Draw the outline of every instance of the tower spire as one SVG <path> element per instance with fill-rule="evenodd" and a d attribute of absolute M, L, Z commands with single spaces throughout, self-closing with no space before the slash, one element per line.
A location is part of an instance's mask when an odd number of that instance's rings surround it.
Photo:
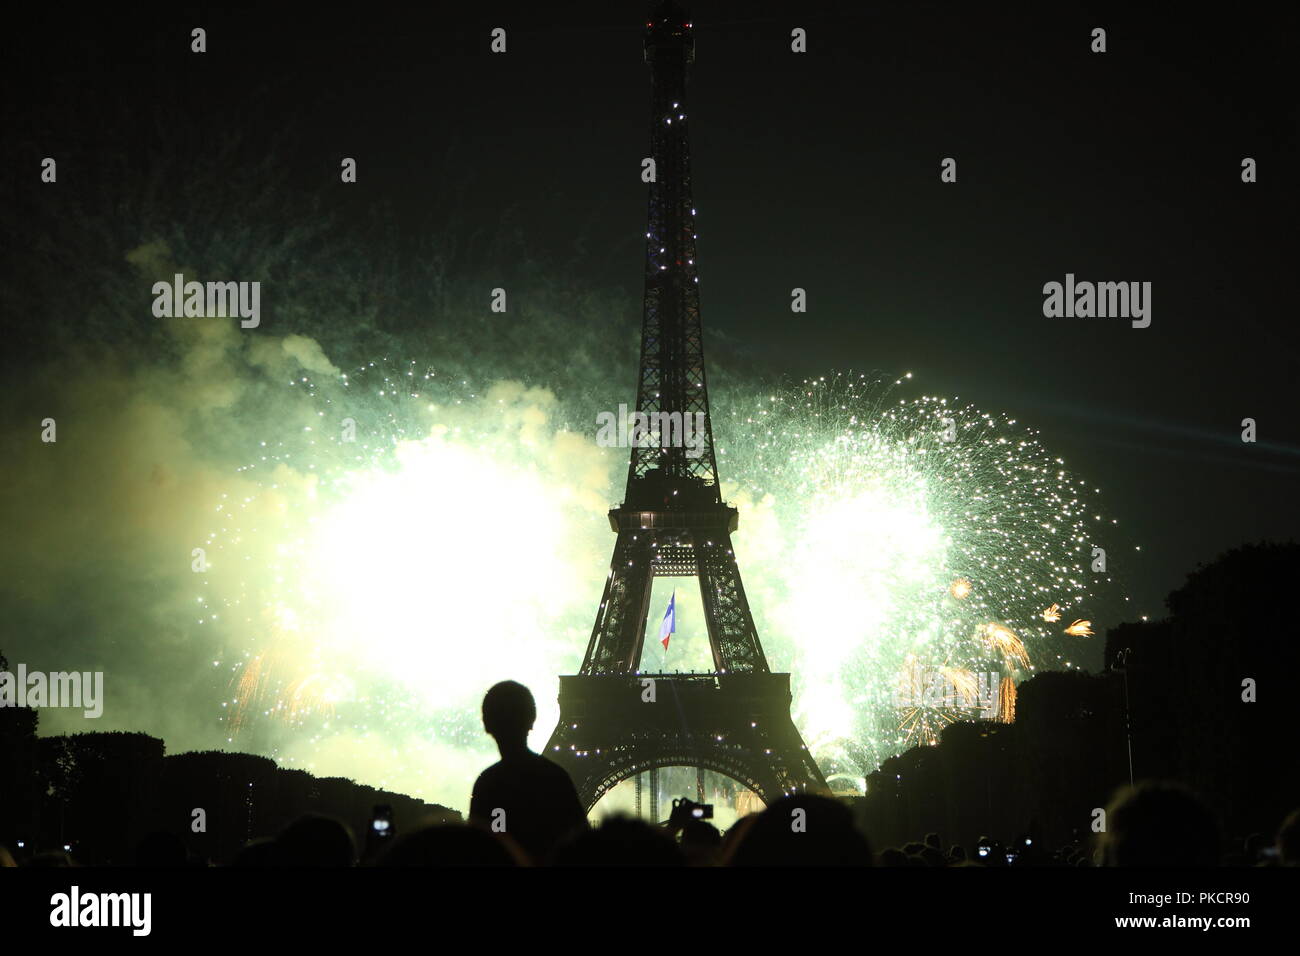
<path fill-rule="evenodd" d="M 636 409 L 650 417 L 663 412 L 674 418 L 656 419 L 700 428 L 696 447 L 660 441 L 632 449 L 628 475 L 628 495 L 635 500 L 639 481 L 655 470 L 658 484 L 694 478 L 696 495 L 708 494 L 716 503 L 720 500 L 704 363 L 696 254 L 695 210 L 691 186 L 687 86 L 689 69 L 694 60 L 693 25 L 682 5 L 672 2 L 653 3 L 645 34 L 645 59 L 651 74 L 651 156 L 655 175 L 649 184 L 644 287 L 642 345 Z"/>
<path fill-rule="evenodd" d="M 567 768 L 588 808 L 621 779 L 661 767 L 682 765 L 715 770 L 747 785 L 767 801 L 800 789 L 826 790 L 825 780 L 790 718 L 789 674 L 770 673 L 749 608 L 731 544 L 739 513 L 721 500 L 709 413 L 695 254 L 695 212 L 691 192 L 686 85 L 694 53 L 693 24 L 680 4 L 662 0 L 652 5 L 645 36 L 645 57 L 651 72 L 651 153 L 655 174 L 649 185 L 644 307 L 636 410 L 649 426 L 649 439 L 632 445 L 624 502 L 607 515 L 617 538 L 602 598 L 579 674 L 560 677 L 560 719 L 547 744 L 547 754 Z M 660 576 L 696 577 L 713 661 L 712 673 L 644 675 L 641 664 L 653 579 Z"/>

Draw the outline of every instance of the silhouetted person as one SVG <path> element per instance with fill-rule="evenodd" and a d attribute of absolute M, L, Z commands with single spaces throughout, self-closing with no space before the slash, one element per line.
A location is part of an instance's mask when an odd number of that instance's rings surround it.
<path fill-rule="evenodd" d="M 664 829 L 652 826 L 634 817 L 616 815 L 607 818 L 594 828 L 576 832 L 557 849 L 554 856 L 555 864 L 561 866 L 616 866 L 620 865 L 643 866 L 683 866 L 686 860 L 680 849 Z"/>
<path fill-rule="evenodd" d="M 1148 781 L 1131 788 L 1122 788 L 1106 811 L 1106 830 L 1103 840 L 1104 858 L 1107 866 L 1184 866 L 1217 866 L 1219 862 L 1219 833 L 1215 817 L 1191 792 L 1176 784 Z"/>
<path fill-rule="evenodd" d="M 835 799 L 807 794 L 798 794 L 778 799 L 764 810 L 738 841 L 728 863 L 733 866 L 776 866 L 799 865 L 830 866 L 873 866 L 873 855 L 867 840 L 855 826 L 850 809 Z"/>
<path fill-rule="evenodd" d="M 282 865 L 279 846 L 274 838 L 259 838 L 251 841 L 241 848 L 231 865 L 238 868 L 270 868 Z"/>
<path fill-rule="evenodd" d="M 515 866 L 525 862 L 517 850 L 513 851 L 507 840 L 498 839 L 478 828 L 459 824 L 445 824 L 424 827 L 402 836 L 380 858 L 378 865 L 385 867 L 482 866 Z"/>
<path fill-rule="evenodd" d="M 721 862 L 725 865 L 731 858 L 736 848 L 749 830 L 758 820 L 760 813 L 752 812 L 734 821 L 732 825 L 723 835 L 720 857 Z"/>
<path fill-rule="evenodd" d="M 481 773 L 474 786 L 470 809 L 470 821 L 494 832 L 505 832 L 536 862 L 544 862 L 561 839 L 574 830 L 586 828 L 586 816 L 571 779 L 563 768 L 528 749 L 527 737 L 536 719 L 535 702 L 529 690 L 518 682 L 506 681 L 494 685 L 485 696 L 482 707 L 484 728 L 496 741 L 502 759 Z"/>
<path fill-rule="evenodd" d="M 277 836 L 276 841 L 280 866 L 323 867 L 349 867 L 355 865 L 357 856 L 355 843 L 350 830 L 345 824 L 334 818 L 319 814 L 305 814 L 287 827 Z"/>
<path fill-rule="evenodd" d="M 722 836 L 716 827 L 704 820 L 691 819 L 685 823 L 681 831 L 680 848 L 689 866 L 714 866 L 719 862 L 722 844 Z"/>

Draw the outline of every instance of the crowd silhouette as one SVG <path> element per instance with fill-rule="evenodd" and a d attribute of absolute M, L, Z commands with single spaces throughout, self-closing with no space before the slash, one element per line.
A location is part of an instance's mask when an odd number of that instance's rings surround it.
<path fill-rule="evenodd" d="M 781 798 L 761 812 L 742 818 L 724 834 L 705 821 L 691 821 L 682 826 L 654 825 L 634 817 L 614 815 L 594 826 L 580 825 L 564 830 L 569 816 L 552 805 L 534 814 L 526 848 L 506 830 L 497 832 L 479 822 L 422 825 L 383 848 L 359 846 L 350 827 L 334 817 L 305 814 L 274 837 L 250 841 L 228 864 L 238 868 L 312 867 L 605 866 L 709 866 L 1060 867 L 1115 866 L 1123 867 L 1300 866 L 1300 809 L 1288 815 L 1271 843 L 1256 835 L 1247 839 L 1239 852 L 1221 856 L 1214 818 L 1199 800 L 1179 786 L 1148 782 L 1118 796 L 1111 809 L 1114 826 L 1099 840 L 1046 849 L 1020 838 L 1004 844 L 982 837 L 974 847 L 945 843 L 937 833 L 928 833 L 922 841 L 874 852 L 846 806 L 833 798 L 805 794 Z M 159 831 L 139 842 L 135 865 L 157 869 L 219 865 L 188 850 L 181 836 Z M 23 859 L 0 847 L 0 866 L 71 867 L 79 864 L 65 851 L 43 851 Z M 553 841 L 538 842 L 542 831 L 556 834 Z M 790 825 L 797 813 L 805 823 L 800 829 Z"/>
<path fill-rule="evenodd" d="M 531 691 L 510 680 L 491 687 L 482 702 L 483 730 L 496 741 L 501 760 L 484 770 L 473 786 L 467 821 L 454 810 L 336 778 L 320 779 L 251 755 L 213 752 L 164 756 L 163 741 L 143 734 L 107 733 L 38 738 L 35 710 L 0 707 L 0 866 L 136 865 L 146 867 L 693 865 L 697 866 L 1300 866 L 1300 790 L 1296 762 L 1282 751 L 1293 718 L 1286 679 L 1300 670 L 1284 595 L 1300 576 L 1300 545 L 1242 547 L 1197 570 L 1170 597 L 1165 621 L 1121 625 L 1108 632 L 1104 673 L 1041 673 L 1021 685 L 1014 723 L 959 722 L 947 727 L 938 743 L 890 758 L 866 778 L 867 795 L 854 798 L 801 794 L 778 799 L 721 832 L 706 820 L 677 816 L 661 824 L 615 815 L 591 826 L 566 771 L 526 746 L 537 712 Z M 208 807 L 218 826 L 189 827 L 198 807 Z"/>
<path fill-rule="evenodd" d="M 562 768 L 527 748 L 527 736 L 536 718 L 535 702 L 526 686 L 508 680 L 491 687 L 483 702 L 483 727 L 497 742 L 502 760 L 483 771 L 474 786 L 468 823 L 426 823 L 394 838 L 386 824 L 373 826 L 360 846 L 348 824 L 327 814 L 304 813 L 273 837 L 248 841 L 228 864 L 240 868 L 312 867 L 571 866 L 761 866 L 1011 867 L 1026 866 L 1210 867 L 1219 865 L 1300 866 L 1300 808 L 1287 815 L 1271 844 L 1257 834 L 1246 838 L 1239 853 L 1222 855 L 1218 822 L 1208 807 L 1181 784 L 1151 781 L 1120 790 L 1105 811 L 1106 825 L 1097 838 L 1047 850 L 1025 834 L 1005 844 L 982 836 L 973 847 L 945 843 L 937 832 L 928 833 L 923 840 L 875 852 L 845 801 L 808 793 L 781 797 L 759 812 L 742 817 L 724 834 L 707 821 L 676 813 L 660 826 L 626 815 L 613 815 L 590 827 L 571 780 Z M 192 851 L 178 834 L 156 830 L 139 841 L 133 858 L 136 866 L 157 868 L 207 866 L 216 863 Z M 66 867 L 78 865 L 68 850 L 40 851 L 25 858 L 0 845 L 0 866 Z"/>

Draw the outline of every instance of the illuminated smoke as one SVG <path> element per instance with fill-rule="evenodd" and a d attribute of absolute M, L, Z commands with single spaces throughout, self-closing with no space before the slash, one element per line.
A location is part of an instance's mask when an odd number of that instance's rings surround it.
<path fill-rule="evenodd" d="M 239 501 L 225 500 L 211 540 L 213 562 L 247 570 L 214 579 L 201 603 L 241 622 L 223 660 L 233 688 L 225 705 L 232 746 L 252 722 L 278 725 L 272 755 L 295 764 L 371 780 L 380 761 L 399 755 L 400 768 L 384 765 L 383 782 L 461 806 L 475 770 L 493 757 L 477 716 L 483 689 L 508 676 L 532 686 L 540 709 L 532 745 L 539 747 L 556 719 L 556 675 L 577 671 L 614 543 L 604 512 L 621 497 L 626 451 L 595 447 L 595 409 L 574 409 L 548 391 L 502 381 L 481 393 L 429 370 L 377 361 L 345 375 L 299 376 L 292 385 L 314 410 L 315 422 L 266 438 L 241 474 L 261 490 Z M 769 664 L 794 673 L 794 720 L 827 773 L 863 774 L 908 745 L 935 742 L 944 725 L 976 714 L 974 674 L 996 669 L 989 708 L 1010 712 L 1015 684 L 1038 666 L 1066 667 L 1041 608 L 1081 609 L 1091 601 L 1086 487 L 1017 423 L 936 397 L 901 398 L 904 379 L 887 387 L 867 377 L 840 374 L 754 399 L 714 400 L 724 496 L 741 509 L 736 552 Z M 681 625 L 669 667 L 709 667 L 698 589 L 674 579 Z M 910 668 L 939 670 L 958 692 L 940 706 L 898 704 L 899 677 Z"/>

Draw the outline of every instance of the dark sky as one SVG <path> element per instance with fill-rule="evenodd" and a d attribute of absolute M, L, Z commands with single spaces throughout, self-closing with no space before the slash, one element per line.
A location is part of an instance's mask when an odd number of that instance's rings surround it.
<path fill-rule="evenodd" d="M 1136 13 L 1131 4 L 1058 4 L 1029 14 L 955 4 L 698 3 L 691 117 L 705 333 L 735 339 L 771 374 L 818 375 L 834 368 L 910 370 L 929 392 L 954 395 L 1037 427 L 1071 467 L 1093 479 L 1144 555 L 1121 568 L 1140 610 L 1159 615 L 1161 599 L 1198 563 L 1244 541 L 1296 537 L 1300 439 L 1294 299 L 1296 198 L 1295 11 Z M 647 148 L 648 74 L 641 58 L 641 4 L 600 3 L 315 7 L 188 5 L 40 14 L 5 31 L 6 115 L 23 146 L 6 149 L 7 178 L 39 148 L 93 156 L 92 138 L 52 116 L 74 116 L 87 86 L 119 102 L 124 117 L 162 107 L 182 111 L 202 126 L 194 149 L 210 149 L 238 130 L 253 142 L 289 131 L 291 176 L 335 202 L 392 206 L 397 225 L 414 232 L 451 193 L 462 217 L 494 221 L 510 206 L 533 243 L 562 246 L 577 279 L 638 292 L 645 206 L 638 165 Z M 1139 331 L 1120 319 L 1045 319 L 1041 287 L 1070 271 L 1080 279 L 1152 282 L 1152 326 Z M 341 200 L 335 186 L 339 155 L 359 159 L 360 183 Z M 808 289 L 809 313 L 793 317 L 788 300 L 792 286 Z M 488 32 L 498 25 L 508 30 L 508 54 L 491 56 Z M 209 53 L 188 53 L 191 26 L 207 27 Z M 791 28 L 808 30 L 808 54 L 789 52 Z M 939 161 L 957 159 L 958 183 L 940 184 Z M 1091 29 L 1108 30 L 1108 53 L 1089 53 Z M 1240 182 L 1240 160 L 1257 159 L 1259 183 Z M 1259 443 L 1240 442 L 1242 418 L 1258 420 Z"/>

